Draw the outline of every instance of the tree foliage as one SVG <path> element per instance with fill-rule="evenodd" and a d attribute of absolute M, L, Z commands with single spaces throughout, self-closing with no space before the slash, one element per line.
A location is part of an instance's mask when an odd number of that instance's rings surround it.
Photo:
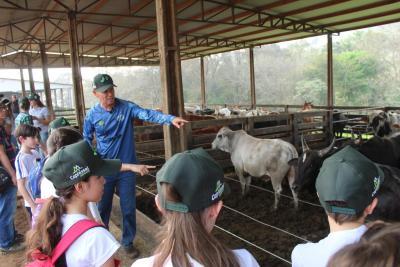
<path fill-rule="evenodd" d="M 345 33 L 340 36 L 333 36 L 333 81 L 335 100 L 335 105 L 360 106 L 375 106 L 387 105 L 400 106 L 400 96 L 399 92 L 400 78 L 400 66 L 398 62 L 400 58 L 400 23 Z M 325 36 L 311 38 L 263 46 L 254 48 L 256 94 L 257 104 L 301 104 L 305 101 L 311 101 L 317 105 L 325 105 L 327 101 L 327 40 Z M 213 55 L 204 57 L 206 94 L 206 100 L 208 104 L 250 104 L 249 49 L 243 49 L 236 51 Z M 117 85 L 116 93 L 118 97 L 134 101 L 143 106 L 154 108 L 162 106 L 162 98 L 159 67 L 132 67 L 130 68 L 102 68 L 101 71 L 111 74 Z M 200 103 L 200 58 L 182 61 L 182 79 L 185 102 L 194 103 Z M 86 106 L 91 106 L 96 100 L 92 95 L 92 77 L 83 77 Z M 59 78 L 65 81 L 65 76 Z"/>

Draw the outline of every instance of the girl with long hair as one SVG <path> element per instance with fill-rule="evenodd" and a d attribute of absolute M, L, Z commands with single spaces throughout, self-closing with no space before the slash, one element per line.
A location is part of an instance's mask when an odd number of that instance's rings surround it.
<path fill-rule="evenodd" d="M 255 259 L 248 251 L 243 249 L 231 250 L 215 238 L 211 233 L 222 206 L 222 196 L 226 194 L 227 188 L 223 181 L 224 174 L 222 168 L 201 148 L 173 155 L 157 174 L 157 188 L 158 194 L 155 199 L 158 208 L 163 216 L 162 230 L 160 234 L 160 241 L 154 255 L 148 258 L 137 260 L 131 267 L 161 267 L 165 266 L 190 267 L 196 266 L 215 267 L 254 267 L 259 266 Z"/>
<path fill-rule="evenodd" d="M 54 184 L 58 197 L 50 197 L 46 202 L 40 213 L 34 228 L 28 232 L 27 243 L 28 249 L 27 260 L 32 261 L 31 253 L 37 249 L 43 253 L 50 256 L 55 247 L 62 237 L 70 227 L 81 220 L 88 219 L 88 202 L 98 202 L 101 198 L 103 193 L 105 180 L 103 176 L 114 175 L 119 172 L 121 165 L 120 160 L 105 160 L 100 158 L 85 141 L 81 141 L 61 148 L 47 160 L 43 168 L 43 175 Z M 78 267 L 83 266 L 95 266 L 114 267 L 114 255 L 120 245 L 111 234 L 104 227 L 94 227 L 83 234 L 70 246 L 64 255 L 57 261 L 56 266 Z"/>

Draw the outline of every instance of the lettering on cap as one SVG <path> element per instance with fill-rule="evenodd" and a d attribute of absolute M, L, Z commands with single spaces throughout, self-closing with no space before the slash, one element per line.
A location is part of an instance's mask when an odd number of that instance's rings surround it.
<path fill-rule="evenodd" d="M 222 195 L 222 194 L 224 190 L 224 184 L 219 181 L 218 179 L 216 186 L 216 188 L 214 194 L 212 194 L 211 199 L 213 201 Z"/>
<path fill-rule="evenodd" d="M 70 176 L 69 177 L 70 180 L 74 180 L 78 178 L 83 177 L 85 175 L 90 173 L 90 170 L 88 166 L 84 167 L 78 166 L 80 165 L 77 165 L 73 166 L 73 174 Z"/>

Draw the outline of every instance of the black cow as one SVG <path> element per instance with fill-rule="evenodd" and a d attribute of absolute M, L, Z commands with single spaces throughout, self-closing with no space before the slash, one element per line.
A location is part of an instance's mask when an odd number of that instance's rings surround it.
<path fill-rule="evenodd" d="M 337 138 L 342 138 L 342 137 L 344 130 L 345 127 L 347 123 L 347 116 L 341 112 L 337 110 L 335 110 L 334 109 L 332 118 L 333 120 L 333 130 L 334 136 L 339 137 Z"/>
<path fill-rule="evenodd" d="M 378 202 L 377 206 L 372 214 L 368 216 L 368 219 L 374 220 L 378 219 L 388 221 L 400 221 L 400 170 L 397 168 L 379 164 L 379 167 L 383 170 L 384 174 L 384 180 L 376 196 L 378 198 Z"/>
<path fill-rule="evenodd" d="M 374 137 L 361 145 L 352 144 L 353 147 L 372 160 L 378 163 L 387 163 L 385 164 L 379 164 L 385 175 L 384 181 L 377 195 L 378 200 L 378 204 L 373 213 L 368 218 L 373 220 L 378 219 L 393 221 L 400 221 L 400 155 L 400 135 L 392 138 L 384 138 Z M 336 148 L 334 146 L 335 139 L 327 148 L 319 150 L 313 150 L 309 149 L 302 136 L 302 141 L 303 153 L 299 156 L 297 168 L 295 186 L 296 190 L 301 190 L 303 187 L 315 192 L 315 182 L 323 162 L 326 158 L 340 150 L 343 146 Z M 392 163 L 392 166 L 387 165 Z"/>
<path fill-rule="evenodd" d="M 337 150 L 334 148 L 335 138 L 328 147 L 320 150 L 313 150 L 309 148 L 303 136 L 301 136 L 302 148 L 302 152 L 299 156 L 297 163 L 296 175 L 295 182 L 295 187 L 298 191 L 304 189 L 302 188 L 307 188 L 309 192 L 313 193 L 316 191 L 315 186 L 315 181 L 324 160 L 331 155 Z"/>
<path fill-rule="evenodd" d="M 392 130 L 390 124 L 390 120 L 387 112 L 382 111 L 378 113 L 373 115 L 369 124 L 369 125 L 373 130 L 375 135 L 379 137 L 389 136 L 391 134 Z"/>
<path fill-rule="evenodd" d="M 338 148 L 334 148 L 334 140 L 329 147 L 319 150 L 310 150 L 302 136 L 302 141 L 303 153 L 299 155 L 299 159 L 297 163 L 297 169 L 295 183 L 296 190 L 300 190 L 307 187 L 311 191 L 315 191 L 315 181 L 324 160 L 331 155 L 347 145 L 351 145 L 361 153 L 373 161 L 377 163 L 399 168 L 400 168 L 400 135 L 397 135 L 390 138 L 382 138 L 375 136 L 364 143 L 358 144 L 352 141 L 343 144 Z"/>

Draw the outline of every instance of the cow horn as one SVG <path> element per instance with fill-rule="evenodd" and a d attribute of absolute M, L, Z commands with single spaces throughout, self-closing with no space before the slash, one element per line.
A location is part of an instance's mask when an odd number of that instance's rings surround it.
<path fill-rule="evenodd" d="M 310 150 L 304 138 L 304 136 L 302 133 L 301 137 L 302 149 L 303 153 L 304 153 L 309 150 Z"/>
<path fill-rule="evenodd" d="M 326 148 L 322 149 L 318 151 L 318 155 L 321 157 L 323 157 L 332 150 L 333 147 L 336 140 L 334 137 L 330 145 Z"/>

